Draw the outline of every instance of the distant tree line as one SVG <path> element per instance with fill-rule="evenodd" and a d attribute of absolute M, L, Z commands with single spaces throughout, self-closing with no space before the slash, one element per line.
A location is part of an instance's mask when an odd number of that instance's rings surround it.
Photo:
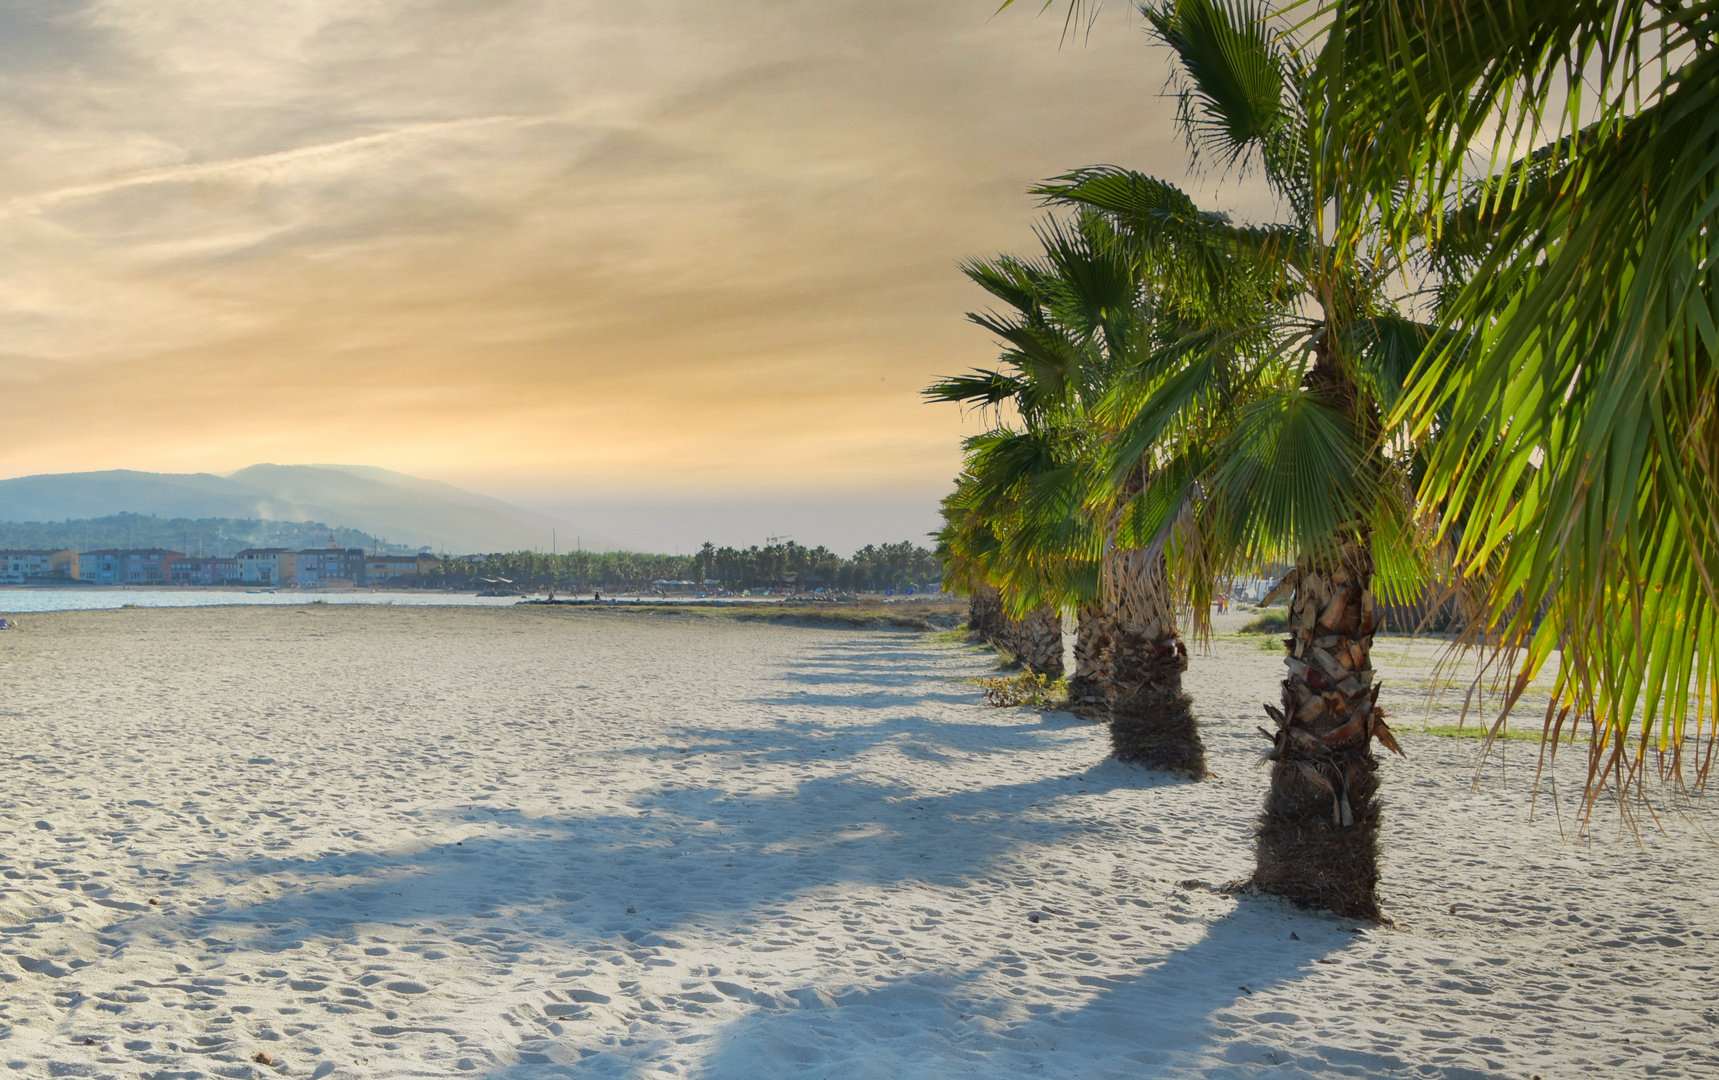
<path fill-rule="evenodd" d="M 466 583 L 486 577 L 505 578 L 520 586 L 537 587 L 553 586 L 571 591 L 594 589 L 631 590 L 648 589 L 654 581 L 712 581 L 729 590 L 826 588 L 848 591 L 879 591 L 941 581 L 942 567 L 936 553 L 908 542 L 865 547 L 845 559 L 822 546 L 810 548 L 791 542 L 738 549 L 705 543 L 696 554 L 664 555 L 621 551 L 572 553 L 557 555 L 527 552 L 501 553 L 483 556 L 481 562 L 447 561 L 441 569 L 449 584 Z"/>
<path fill-rule="evenodd" d="M 0 522 L 0 549 L 53 550 L 78 550 L 163 548 L 190 554 L 230 556 L 245 548 L 282 547 L 296 550 L 325 547 L 331 537 L 338 548 L 361 548 L 377 554 L 410 554 L 419 549 L 384 543 L 378 538 L 358 530 L 319 523 L 220 518 L 189 519 L 122 513 L 98 518 L 45 522 Z"/>

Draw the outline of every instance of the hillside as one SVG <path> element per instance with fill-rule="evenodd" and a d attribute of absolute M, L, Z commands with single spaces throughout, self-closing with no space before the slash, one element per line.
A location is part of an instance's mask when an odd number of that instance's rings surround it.
<path fill-rule="evenodd" d="M 82 552 L 106 548 L 163 548 L 190 553 L 227 556 L 249 547 L 323 548 L 331 538 L 338 547 L 362 547 L 368 551 L 389 554 L 406 554 L 417 549 L 395 544 L 384 545 L 378 537 L 357 530 L 331 527 L 319 522 L 289 522 L 219 518 L 169 518 L 128 513 L 89 519 L 78 519 L 41 523 L 0 522 L 0 549 L 58 550 L 68 548 Z"/>
<path fill-rule="evenodd" d="M 126 514 L 189 522 L 219 520 L 241 523 L 316 523 L 316 530 L 349 529 L 390 545 L 413 549 L 423 546 L 455 553 L 549 549 L 552 528 L 566 535 L 591 535 L 575 526 L 442 483 L 364 466 L 259 464 L 223 477 L 208 473 L 170 474 L 118 470 L 30 476 L 0 481 L 0 522 L 26 523 L 85 522 Z"/>

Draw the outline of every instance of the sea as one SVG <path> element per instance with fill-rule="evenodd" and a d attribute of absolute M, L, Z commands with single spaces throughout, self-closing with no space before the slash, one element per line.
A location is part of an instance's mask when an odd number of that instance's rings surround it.
<path fill-rule="evenodd" d="M 159 589 L 116 587 L 82 589 L 69 587 L 0 589 L 0 616 L 55 611 L 116 609 L 124 607 L 187 607 L 245 605 L 306 605 L 314 602 L 406 606 L 509 606 L 520 602 L 519 596 L 480 596 L 469 593 L 422 591 L 331 591 L 326 593 L 294 590 L 255 592 L 233 589 Z"/>

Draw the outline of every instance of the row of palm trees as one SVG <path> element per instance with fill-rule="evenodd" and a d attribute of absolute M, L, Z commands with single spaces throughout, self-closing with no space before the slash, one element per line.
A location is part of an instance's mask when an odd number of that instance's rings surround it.
<path fill-rule="evenodd" d="M 1377 915 L 1378 744 L 1400 753 L 1381 709 L 1371 649 L 1382 599 L 1408 599 L 1430 586 L 1464 591 L 1495 664 L 1513 665 L 1499 723 L 1548 659 L 1557 663 L 1547 734 L 1581 723 L 1591 738 L 1589 797 L 1641 795 L 1643 771 L 1656 762 L 1681 782 L 1685 747 L 1713 747 L 1719 588 L 1719 312 L 1712 283 L 1719 255 L 1719 9 L 1710 2 L 1331 0 L 1279 13 L 1243 0 L 1157 0 L 1139 7 L 1151 37 L 1173 55 L 1180 128 L 1199 161 L 1262 174 L 1283 213 L 1278 223 L 1241 225 L 1152 175 L 1107 165 L 1080 169 L 1035 188 L 1050 210 L 1037 255 L 970 262 L 964 270 L 997 304 L 971 317 L 1004 345 L 999 367 L 937 382 L 928 396 L 995 411 L 996 426 L 966 443 L 965 469 L 943 507 L 946 579 L 1022 619 L 1076 613 L 1074 703 L 1107 712 L 1118 757 L 1200 778 L 1206 773 L 1198 727 L 1181 684 L 1184 628 L 1199 631 L 1216 581 L 1271 565 L 1291 566 L 1278 589 L 1289 598 L 1281 703 L 1269 706 L 1272 773 L 1256 839 L 1256 887 L 1348 915 Z"/>

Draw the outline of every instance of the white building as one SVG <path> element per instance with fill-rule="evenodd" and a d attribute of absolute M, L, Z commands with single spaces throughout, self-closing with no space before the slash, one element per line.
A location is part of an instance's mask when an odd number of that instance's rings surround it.
<path fill-rule="evenodd" d="M 297 552 L 282 548 L 247 549 L 237 554 L 241 581 L 248 584 L 289 585 L 295 580 Z"/>
<path fill-rule="evenodd" d="M 79 575 L 79 554 L 70 550 L 0 550 L 0 584 L 21 584 L 30 579 L 77 579 Z"/>

